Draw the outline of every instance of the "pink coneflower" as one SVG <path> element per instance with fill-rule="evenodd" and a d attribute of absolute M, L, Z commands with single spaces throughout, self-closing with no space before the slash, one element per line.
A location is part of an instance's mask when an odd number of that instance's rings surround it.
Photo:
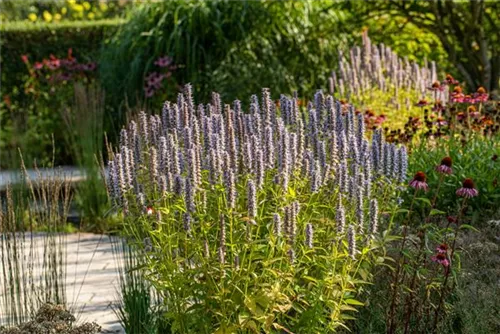
<path fill-rule="evenodd" d="M 431 110 L 435 112 L 440 112 L 445 110 L 445 108 L 443 104 L 439 101 L 436 101 L 433 106 Z"/>
<path fill-rule="evenodd" d="M 477 111 L 473 111 L 475 112 L 471 112 L 470 115 L 472 118 L 477 119 L 480 117 L 480 113 Z"/>
<path fill-rule="evenodd" d="M 440 117 L 438 117 L 436 121 L 436 125 L 441 126 L 446 126 L 448 123 L 444 118 Z"/>
<path fill-rule="evenodd" d="M 463 181 L 463 184 L 461 188 L 460 188 L 456 191 L 456 195 L 461 197 L 470 198 L 478 196 L 479 193 L 477 189 L 475 189 L 474 183 L 472 179 L 468 178 Z"/>
<path fill-rule="evenodd" d="M 436 249 L 436 251 L 440 254 L 446 254 L 448 250 L 449 247 L 448 246 L 446 243 L 442 243 L 444 244 L 440 244 Z"/>
<path fill-rule="evenodd" d="M 474 97 L 477 102 L 485 102 L 487 101 L 489 96 L 486 91 L 484 87 L 479 87 L 476 92 L 475 94 L 474 92 Z"/>
<path fill-rule="evenodd" d="M 463 103 L 464 101 L 465 96 L 462 91 L 462 88 L 459 86 L 455 86 L 451 94 L 451 101 L 457 103 Z"/>
<path fill-rule="evenodd" d="M 437 254 L 431 258 L 432 261 L 440 264 L 444 266 L 444 267 L 448 267 L 450 263 L 447 257 L 444 253 L 439 253 Z"/>
<path fill-rule="evenodd" d="M 439 164 L 436 168 L 436 171 L 443 174 L 448 174 L 448 175 L 452 173 L 452 158 L 447 156 L 442 159 L 440 165 Z"/>
<path fill-rule="evenodd" d="M 145 96 L 148 98 L 152 97 L 153 96 L 155 92 L 154 88 L 148 86 L 144 88 L 145 92 Z"/>
<path fill-rule="evenodd" d="M 469 103 L 473 104 L 476 103 L 476 99 L 475 99 L 470 95 L 465 95 L 463 98 L 463 103 Z"/>
<path fill-rule="evenodd" d="M 65 81 L 69 81 L 71 78 L 71 74 L 67 72 L 65 72 L 61 74 L 59 78 L 60 80 Z"/>
<path fill-rule="evenodd" d="M 160 67 L 165 67 L 169 66 L 172 62 L 172 58 L 168 56 L 164 56 L 157 59 L 154 64 Z"/>
<path fill-rule="evenodd" d="M 414 177 L 409 184 L 409 186 L 414 188 L 418 190 L 422 190 L 427 191 L 428 189 L 428 185 L 426 182 L 426 176 L 424 172 L 420 171 L 416 173 Z"/>
<path fill-rule="evenodd" d="M 443 84 L 451 85 L 455 85 L 459 83 L 458 81 L 453 78 L 454 77 L 449 74 L 447 74 L 445 80 L 444 79 Z"/>
<path fill-rule="evenodd" d="M 415 105 L 418 107 L 423 107 L 428 105 L 429 104 L 428 101 L 424 100 L 426 99 L 422 99 Z"/>
<path fill-rule="evenodd" d="M 385 123 L 386 117 L 384 114 L 379 115 L 377 118 L 376 118 L 374 123 L 376 124 L 374 125 L 381 125 L 384 121 Z"/>
<path fill-rule="evenodd" d="M 45 63 L 48 69 L 49 68 L 51 70 L 55 70 L 59 68 L 60 66 L 60 60 L 56 58 L 54 58 L 52 59 L 45 62 L 47 63 Z"/>
<path fill-rule="evenodd" d="M 43 68 L 43 63 L 36 61 L 38 62 L 35 62 L 33 67 L 35 70 L 39 70 Z"/>
<path fill-rule="evenodd" d="M 444 90 L 444 86 L 441 85 L 439 81 L 435 81 L 431 86 L 432 87 L 427 87 L 428 90 L 435 91 L 442 91 Z"/>
<path fill-rule="evenodd" d="M 95 70 L 97 66 L 95 62 L 90 62 L 86 64 L 85 64 L 83 68 L 86 71 L 91 71 Z"/>

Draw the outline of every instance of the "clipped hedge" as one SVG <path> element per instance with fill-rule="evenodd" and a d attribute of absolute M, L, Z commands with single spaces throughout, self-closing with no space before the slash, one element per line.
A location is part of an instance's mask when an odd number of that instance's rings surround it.
<path fill-rule="evenodd" d="M 63 105 L 72 103 L 73 89 L 71 85 L 67 85 L 59 90 L 54 94 L 48 92 L 46 87 L 41 92 L 43 97 L 25 92 L 25 85 L 29 77 L 28 69 L 21 59 L 21 55 L 27 55 L 31 65 L 53 55 L 59 58 L 66 58 L 69 48 L 73 49 L 73 55 L 81 64 L 98 60 L 102 43 L 125 21 L 118 19 L 111 20 L 63 22 L 57 23 L 33 23 L 24 21 L 2 23 L 0 30 L 0 63 L 1 69 L 0 132 L 0 168 L 17 166 L 19 157 L 18 148 L 23 152 L 24 159 L 29 163 L 35 160 L 42 165 L 52 162 L 53 152 L 56 164 L 72 164 L 71 150 L 67 145 L 64 134 L 65 124 L 61 115 Z"/>
<path fill-rule="evenodd" d="M 0 62 L 2 70 L 2 92 L 7 95 L 14 87 L 22 85 L 22 74 L 27 73 L 26 66 L 21 60 L 21 55 L 28 55 L 30 61 L 39 60 L 48 57 L 52 54 L 56 56 L 65 56 L 69 48 L 73 49 L 74 56 L 82 60 L 97 59 L 102 42 L 118 27 L 124 23 L 124 19 L 109 19 L 94 21 L 81 21 L 53 23 L 33 23 L 24 21 L 3 23 L 0 27 L 0 43 L 1 49 Z"/>

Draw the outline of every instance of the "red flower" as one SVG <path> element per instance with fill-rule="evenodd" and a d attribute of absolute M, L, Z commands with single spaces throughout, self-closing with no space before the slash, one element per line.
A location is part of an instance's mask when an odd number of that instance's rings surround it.
<path fill-rule="evenodd" d="M 440 244 L 436 249 L 438 253 L 445 254 L 447 253 L 449 247 L 448 246 L 446 243 L 442 243 L 444 244 Z"/>
<path fill-rule="evenodd" d="M 483 87 L 479 87 L 476 92 L 475 94 L 474 92 L 474 98 L 475 98 L 477 102 L 485 102 L 487 101 L 489 96 L 486 91 Z"/>
<path fill-rule="evenodd" d="M 445 110 L 445 108 L 443 104 L 439 101 L 436 101 L 433 106 L 432 111 L 439 112 Z"/>
<path fill-rule="evenodd" d="M 44 66 L 42 62 L 37 62 L 39 61 L 35 62 L 33 67 L 34 67 L 35 70 L 39 70 L 43 68 L 43 66 Z"/>
<path fill-rule="evenodd" d="M 439 81 L 435 81 L 431 86 L 432 87 L 428 87 L 428 90 L 435 91 L 442 91 L 444 90 L 444 86 L 441 86 L 441 85 Z"/>
<path fill-rule="evenodd" d="M 479 193 L 477 189 L 475 189 L 474 183 L 472 179 L 468 178 L 463 181 L 463 186 L 456 191 L 456 195 L 461 197 L 470 198 L 478 196 Z"/>
<path fill-rule="evenodd" d="M 427 106 L 429 104 L 425 99 L 422 99 L 415 105 L 419 107 Z"/>
<path fill-rule="evenodd" d="M 427 191 L 428 189 L 428 185 L 426 182 L 426 176 L 424 172 L 420 171 L 415 174 L 414 178 L 410 181 L 409 186 L 414 188 L 418 190 L 422 190 Z"/>
<path fill-rule="evenodd" d="M 442 126 L 446 126 L 448 124 L 446 120 L 444 118 L 440 117 L 439 116 L 436 122 L 437 125 L 441 127 Z"/>
<path fill-rule="evenodd" d="M 448 175 L 452 173 L 452 161 L 451 157 L 444 157 L 441 162 L 440 165 L 435 168 L 437 172 L 444 174 L 448 174 Z"/>
<path fill-rule="evenodd" d="M 459 83 L 458 81 L 453 78 L 454 77 L 449 74 L 447 74 L 445 80 L 444 79 L 443 84 L 451 85 L 455 85 Z"/>
<path fill-rule="evenodd" d="M 455 86 L 457 87 L 454 87 L 453 91 L 451 94 L 451 101 L 455 103 L 463 103 L 465 98 L 465 96 L 462 92 L 462 88 L 459 86 Z"/>
<path fill-rule="evenodd" d="M 431 258 L 432 261 L 440 264 L 444 266 L 444 267 L 448 267 L 450 263 L 447 257 L 444 253 L 439 253 L 437 254 Z"/>
<path fill-rule="evenodd" d="M 447 219 L 450 224 L 455 223 L 456 223 L 457 219 L 457 217 L 451 216 L 447 216 Z"/>
<path fill-rule="evenodd" d="M 29 60 L 28 61 L 28 56 L 26 55 L 22 55 L 21 58 L 23 62 L 23 63 L 28 64 Z"/>
<path fill-rule="evenodd" d="M 168 56 L 164 56 L 157 59 L 154 64 L 160 67 L 165 67 L 169 66 L 172 62 L 172 58 Z"/>
<path fill-rule="evenodd" d="M 468 95 L 465 95 L 463 98 L 463 103 L 472 103 L 472 104 L 476 103 L 476 98 L 475 100 L 472 96 Z"/>

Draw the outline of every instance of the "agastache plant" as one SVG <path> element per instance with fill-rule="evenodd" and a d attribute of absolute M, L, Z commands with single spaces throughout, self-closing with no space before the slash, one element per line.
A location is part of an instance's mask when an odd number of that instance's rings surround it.
<path fill-rule="evenodd" d="M 127 214 L 125 220 L 127 235 L 139 239 L 150 238 L 152 246 L 144 264 L 155 284 L 162 287 L 169 316 L 182 333 L 238 330 L 247 331 L 256 326 L 266 333 L 278 330 L 309 333 L 334 331 L 342 322 L 345 300 L 357 298 L 360 261 L 374 264 L 379 243 L 378 231 L 385 229 L 378 214 L 394 204 L 391 196 L 406 177 L 407 156 L 405 147 L 387 144 L 381 132 L 375 131 L 372 141 L 366 138 L 364 120 L 356 115 L 353 108 L 346 109 L 331 96 L 318 91 L 312 103 L 300 108 L 297 96 L 280 95 L 279 103 L 273 100 L 270 90 L 264 89 L 260 98 L 252 95 L 247 111 L 241 101 L 223 105 L 220 96 L 214 92 L 210 103 L 196 106 L 191 86 L 178 95 L 177 101 L 164 103 L 160 117 L 140 113 L 138 119 L 122 131 L 120 147 L 109 162 L 109 192 L 117 209 Z M 313 321 L 300 320 L 308 306 L 318 302 L 317 294 L 322 294 L 321 308 L 326 312 L 315 312 Z M 325 290 L 300 278 L 304 271 L 333 288 Z M 263 294 L 266 305 L 257 306 L 267 314 L 264 318 L 255 314 L 252 307 L 261 301 L 250 299 Z M 334 282 L 343 272 L 352 283 L 337 286 Z M 146 212 L 145 207 L 162 214 L 160 222 Z"/>

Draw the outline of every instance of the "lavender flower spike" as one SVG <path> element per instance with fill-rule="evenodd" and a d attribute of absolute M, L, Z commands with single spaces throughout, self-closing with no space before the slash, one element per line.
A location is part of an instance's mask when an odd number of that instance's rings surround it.
<path fill-rule="evenodd" d="M 313 248 L 313 227 L 311 223 L 308 223 L 306 226 L 306 246 L 311 249 Z"/>
<path fill-rule="evenodd" d="M 348 241 L 348 250 L 349 256 L 354 260 L 357 252 L 356 246 L 356 242 L 355 238 L 356 238 L 355 230 L 353 225 L 350 225 L 348 229 L 347 237 Z"/>
<path fill-rule="evenodd" d="M 251 180 L 248 180 L 247 190 L 248 200 L 247 198 L 248 204 L 248 215 L 251 220 L 255 219 L 257 215 L 257 202 L 256 189 L 254 181 L 250 179 Z"/>

